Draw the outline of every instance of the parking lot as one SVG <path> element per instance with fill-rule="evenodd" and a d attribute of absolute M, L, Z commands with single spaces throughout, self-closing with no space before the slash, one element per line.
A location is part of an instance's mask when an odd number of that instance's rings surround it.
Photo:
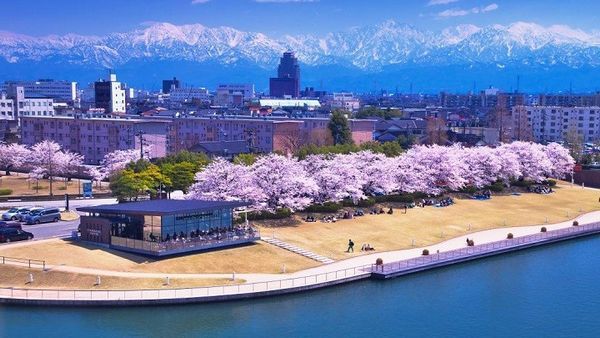
<path fill-rule="evenodd" d="M 61 220 L 57 222 L 53 222 L 28 225 L 22 222 L 21 225 L 22 229 L 33 234 L 35 240 L 70 236 L 73 231 L 77 230 L 79 223 L 79 219 Z M 13 207 L 48 207 L 46 208 L 55 207 L 63 211 L 66 203 L 62 200 L 55 200 L 53 201 L 17 201 L 0 203 L 0 216 Z M 77 207 L 94 205 L 115 203 L 115 199 L 72 199 L 70 205 L 70 210 L 74 212 Z M 0 245 L 5 245 L 4 243 L 0 243 Z"/>

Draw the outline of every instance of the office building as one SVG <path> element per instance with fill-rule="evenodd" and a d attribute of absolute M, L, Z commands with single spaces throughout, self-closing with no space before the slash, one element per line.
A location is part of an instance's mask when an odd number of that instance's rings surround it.
<path fill-rule="evenodd" d="M 357 111 L 360 107 L 360 100 L 351 93 L 345 92 L 341 92 L 337 93 L 332 93 L 331 95 L 327 95 L 325 101 L 328 106 L 332 109 L 340 109 L 352 112 Z"/>
<path fill-rule="evenodd" d="M 50 116 L 54 115 L 54 100 L 38 94 L 28 94 L 23 86 L 10 84 L 7 88 L 7 93 L 6 98 L 13 101 L 13 119 L 18 119 L 23 116 Z"/>
<path fill-rule="evenodd" d="M 173 77 L 173 79 L 169 80 L 163 80 L 162 83 L 162 93 L 165 94 L 169 94 L 173 89 L 177 89 L 180 88 L 180 81 Z"/>
<path fill-rule="evenodd" d="M 281 58 L 279 63 L 277 77 L 270 79 L 270 97 L 287 97 L 298 98 L 300 95 L 300 69 L 298 61 L 293 52 L 289 51 L 290 52 L 285 52 Z"/>
<path fill-rule="evenodd" d="M 244 105 L 244 103 L 253 99 L 255 95 L 255 90 L 253 84 L 220 84 L 217 88 L 214 104 L 219 106 L 240 107 Z"/>
<path fill-rule="evenodd" d="M 205 88 L 198 88 L 188 87 L 186 88 L 173 88 L 169 94 L 169 98 L 172 103 L 184 103 L 201 102 L 205 102 L 210 101 L 210 96 L 209 91 Z"/>
<path fill-rule="evenodd" d="M 95 82 L 94 88 L 95 100 L 95 107 L 104 109 L 106 113 L 121 114 L 126 113 L 126 94 L 121 83 L 117 81 L 117 75 L 111 71 L 110 71 L 107 79 Z"/>
<path fill-rule="evenodd" d="M 19 86 L 23 87 L 25 92 L 28 95 L 36 95 L 42 97 L 51 98 L 56 102 L 63 102 L 72 103 L 77 100 L 77 90 L 78 92 L 77 82 L 48 79 L 42 79 L 35 81 L 7 81 L 1 86 L 0 91 L 7 91 L 8 87 L 13 86 Z"/>
<path fill-rule="evenodd" d="M 14 105 L 14 101 L 11 99 L 7 98 L 6 93 L 2 92 L 1 94 L 0 92 L 0 120 L 16 120 L 15 118 Z"/>

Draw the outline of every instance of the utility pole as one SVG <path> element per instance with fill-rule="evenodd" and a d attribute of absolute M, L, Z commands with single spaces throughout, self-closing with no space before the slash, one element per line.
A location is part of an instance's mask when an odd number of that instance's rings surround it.
<path fill-rule="evenodd" d="M 143 150 L 144 142 L 143 135 L 146 133 L 142 131 L 138 131 L 136 135 L 137 136 L 139 137 L 140 147 L 140 159 L 142 159 L 144 158 L 144 154 Z"/>

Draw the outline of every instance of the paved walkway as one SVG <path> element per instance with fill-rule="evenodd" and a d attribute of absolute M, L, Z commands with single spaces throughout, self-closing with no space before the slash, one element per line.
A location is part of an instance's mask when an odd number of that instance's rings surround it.
<path fill-rule="evenodd" d="M 310 251 L 282 241 L 276 238 L 272 237 L 263 237 L 262 240 L 267 243 L 284 249 L 289 251 L 325 264 L 329 264 L 335 261 L 325 256 L 322 256 Z"/>
<path fill-rule="evenodd" d="M 398 261 L 421 256 L 423 248 L 427 248 L 431 252 L 441 252 L 464 248 L 467 238 L 474 240 L 476 245 L 493 242 L 505 239 L 509 232 L 518 237 L 539 233 L 541 226 L 545 226 L 549 231 L 571 227 L 573 219 L 559 223 L 517 227 L 502 228 L 482 231 L 450 239 L 440 243 L 424 247 L 386 252 L 377 252 L 346 259 L 288 274 L 235 274 L 236 278 L 244 279 L 248 283 L 255 283 L 271 281 L 275 282 L 292 278 L 304 278 L 323 274 L 327 275 L 346 270 L 355 270 L 354 274 L 358 276 L 364 272 L 356 271 L 357 268 L 370 266 L 375 263 L 377 258 L 382 258 L 384 263 Z M 220 274 L 177 274 L 117 271 L 97 269 L 60 265 L 46 265 L 48 270 L 96 275 L 135 278 L 183 278 L 187 279 L 232 278 L 232 273 Z M 577 217 L 580 224 L 585 224 L 600 221 L 600 211 L 595 211 Z M 26 264 L 11 262 L 6 263 L 18 266 L 26 266 Z"/>

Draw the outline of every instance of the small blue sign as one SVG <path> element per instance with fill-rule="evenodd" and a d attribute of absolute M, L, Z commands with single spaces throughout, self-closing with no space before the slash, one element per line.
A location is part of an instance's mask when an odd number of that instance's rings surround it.
<path fill-rule="evenodd" d="M 89 182 L 83 182 L 83 187 L 82 185 L 83 191 L 83 197 L 92 197 L 92 183 L 91 181 Z"/>

